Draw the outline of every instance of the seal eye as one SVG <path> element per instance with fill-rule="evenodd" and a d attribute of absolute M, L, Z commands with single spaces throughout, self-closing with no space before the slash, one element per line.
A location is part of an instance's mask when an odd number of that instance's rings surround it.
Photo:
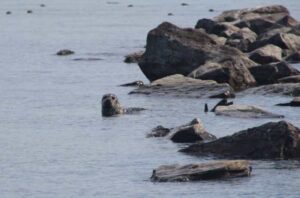
<path fill-rule="evenodd" d="M 112 98 L 112 100 L 115 100 L 116 99 L 113 95 Z"/>

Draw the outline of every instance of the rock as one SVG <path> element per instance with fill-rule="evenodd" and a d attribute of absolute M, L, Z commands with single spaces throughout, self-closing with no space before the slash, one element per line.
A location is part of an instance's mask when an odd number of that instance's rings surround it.
<path fill-rule="evenodd" d="M 255 41 L 257 38 L 257 34 L 249 29 L 250 28 L 243 28 L 238 31 L 232 34 L 231 33 L 230 39 L 239 39 L 245 41 L 245 40 L 251 43 Z"/>
<path fill-rule="evenodd" d="M 121 86 L 126 87 L 130 86 L 134 86 L 139 87 L 144 85 L 144 82 L 139 80 L 140 81 L 136 81 L 124 84 L 120 85 Z"/>
<path fill-rule="evenodd" d="M 282 60 L 282 49 L 274 45 L 270 44 L 263 47 L 257 49 L 253 51 L 249 54 L 249 58 L 254 61 L 260 64 L 266 64 L 274 62 L 278 62 Z"/>
<path fill-rule="evenodd" d="M 62 56 L 71 55 L 75 53 L 74 51 L 68 49 L 64 49 L 62 50 L 61 50 L 56 53 L 58 56 Z"/>
<path fill-rule="evenodd" d="M 203 29 L 208 33 L 211 33 L 213 29 L 218 23 L 215 21 L 210 19 L 204 18 L 199 20 L 198 20 L 197 24 L 195 26 L 196 29 L 202 28 Z"/>
<path fill-rule="evenodd" d="M 197 155 L 207 155 L 211 154 L 222 157 L 238 158 L 253 159 L 289 159 L 296 158 L 300 157 L 300 129 L 285 121 L 278 122 L 270 122 L 260 126 L 241 131 L 232 135 L 223 137 L 211 142 L 204 143 L 200 144 L 194 144 L 180 151 L 184 152 Z"/>
<path fill-rule="evenodd" d="M 190 164 L 182 166 L 178 165 L 164 165 L 159 167 L 153 171 L 151 178 L 152 182 L 182 182 L 203 180 L 216 179 L 220 179 L 229 178 L 250 176 L 252 169 L 248 161 L 240 160 L 224 160 L 222 161 L 218 161 L 206 163 L 198 164 Z"/>
<path fill-rule="evenodd" d="M 287 103 L 282 103 L 275 105 L 278 106 L 289 106 L 296 107 L 300 107 L 300 97 L 295 97 L 291 102 Z"/>
<path fill-rule="evenodd" d="M 134 7 L 132 6 L 134 5 L 130 4 L 126 7 Z"/>
<path fill-rule="evenodd" d="M 106 117 L 115 116 L 123 114 L 132 114 L 146 109 L 142 108 L 126 108 L 122 107 L 116 95 L 114 94 L 106 94 L 104 95 L 103 95 L 101 103 L 102 105 L 102 116 Z"/>
<path fill-rule="evenodd" d="M 44 4 L 40 4 L 40 7 L 46 7 L 46 5 Z"/>
<path fill-rule="evenodd" d="M 217 115 L 233 117 L 240 118 L 282 118 L 285 116 L 272 113 L 258 107 L 249 105 L 240 105 L 232 104 L 234 105 L 226 106 L 218 106 L 215 111 L 216 116 Z"/>
<path fill-rule="evenodd" d="M 240 68 L 242 74 L 239 81 L 243 83 L 236 88 L 242 88 L 252 86 L 255 82 L 254 78 L 241 79 L 246 76 L 252 76 L 245 68 L 256 65 L 251 61 L 240 51 L 234 48 L 218 44 L 211 36 L 201 31 L 193 29 L 182 29 L 172 24 L 165 22 L 160 25 L 148 34 L 146 50 L 139 64 L 142 71 L 150 81 L 165 77 L 170 75 L 177 74 L 187 75 L 208 61 L 235 66 L 234 62 L 241 63 L 235 68 Z"/>
<path fill-rule="evenodd" d="M 285 58 L 285 62 L 286 61 L 290 63 L 299 63 L 300 61 L 300 52 L 297 52 L 293 53 L 289 55 Z"/>
<path fill-rule="evenodd" d="M 276 22 L 278 24 L 283 25 L 281 26 L 292 27 L 298 25 L 299 23 L 296 19 L 289 15 L 287 15 L 283 17 Z"/>
<path fill-rule="evenodd" d="M 300 83 L 300 75 L 293 75 L 295 76 L 290 76 L 282 78 L 281 78 L 277 81 L 280 83 Z"/>
<path fill-rule="evenodd" d="M 256 82 L 252 75 L 249 71 L 245 64 L 246 62 L 249 67 L 255 64 L 250 60 L 247 58 L 233 59 L 235 58 L 230 58 L 222 60 L 218 63 L 208 62 L 192 72 L 187 76 L 192 77 L 197 79 L 208 80 L 213 80 L 219 83 L 227 83 L 236 90 L 241 90 L 254 85 L 256 84 Z"/>
<path fill-rule="evenodd" d="M 271 20 L 264 18 L 253 18 L 255 19 L 246 20 L 248 21 L 243 21 L 243 20 L 235 24 L 236 26 L 240 28 L 244 28 L 246 27 L 253 31 L 254 32 L 259 35 L 260 34 L 264 33 L 270 30 L 271 29 L 281 28 L 282 26 Z"/>
<path fill-rule="evenodd" d="M 7 11 L 6 14 L 7 15 L 9 15 L 13 13 L 11 11 Z"/>
<path fill-rule="evenodd" d="M 185 3 L 181 3 L 181 6 L 188 6 L 190 4 Z"/>
<path fill-rule="evenodd" d="M 104 59 L 100 58 L 92 58 L 88 57 L 90 58 L 75 58 L 71 60 L 76 61 L 89 61 L 87 62 L 94 61 L 101 61 Z"/>
<path fill-rule="evenodd" d="M 209 12 L 214 12 L 214 9 L 209 9 Z"/>
<path fill-rule="evenodd" d="M 168 13 L 168 16 L 173 16 L 173 13 Z"/>
<path fill-rule="evenodd" d="M 213 19 L 219 22 L 231 22 L 239 20 L 245 20 L 247 21 L 251 19 L 260 18 L 266 18 L 273 21 L 276 21 L 287 15 L 289 15 L 289 12 L 287 8 L 283 6 L 279 5 L 269 5 L 271 6 L 267 6 L 252 8 L 242 9 L 225 11 L 220 15 Z"/>
<path fill-rule="evenodd" d="M 264 95 L 281 95 L 296 96 L 300 96 L 300 83 L 285 83 L 283 84 L 279 83 L 281 84 L 276 84 L 266 85 L 248 89 L 240 93 L 242 95 L 251 95 L 255 94 Z"/>
<path fill-rule="evenodd" d="M 253 67 L 249 69 L 251 73 L 254 77 L 258 85 L 262 85 L 271 84 L 277 83 L 280 78 L 296 75 L 300 74 L 300 72 L 296 69 L 291 66 L 285 62 L 279 62 L 281 63 L 270 64 Z"/>
<path fill-rule="evenodd" d="M 34 12 L 31 10 L 27 10 L 27 14 L 32 14 Z"/>
<path fill-rule="evenodd" d="M 144 53 L 144 51 L 140 51 L 138 52 L 132 53 L 125 56 L 124 62 L 127 63 L 138 63 L 141 59 L 141 58 Z"/>
<path fill-rule="evenodd" d="M 209 141 L 214 140 L 217 138 L 215 136 L 207 132 L 206 132 L 200 119 L 194 119 L 192 122 L 182 126 L 176 128 L 172 130 L 170 138 L 173 142 L 178 143 L 192 143 L 202 141 Z"/>
<path fill-rule="evenodd" d="M 147 134 L 148 139 L 150 137 L 164 137 L 168 135 L 171 131 L 171 129 L 163 127 L 163 126 L 160 125 L 152 129 L 151 133 Z"/>
<path fill-rule="evenodd" d="M 170 76 L 154 81 L 149 85 L 142 86 L 129 93 L 132 94 L 141 94 L 150 95 L 169 96 L 182 97 L 193 98 L 207 98 L 211 96 L 220 95 L 223 93 L 228 92 L 233 96 L 233 89 L 227 84 L 219 84 L 214 81 L 210 80 L 200 80 L 191 78 L 178 74 Z"/>

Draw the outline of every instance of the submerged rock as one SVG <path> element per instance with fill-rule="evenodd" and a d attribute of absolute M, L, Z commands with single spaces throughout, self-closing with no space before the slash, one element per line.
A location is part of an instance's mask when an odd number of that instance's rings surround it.
<path fill-rule="evenodd" d="M 164 78 L 157 80 L 153 82 L 149 85 L 145 85 L 134 90 L 129 94 L 143 94 L 148 95 L 171 96 L 180 97 L 195 98 L 208 98 L 212 96 L 221 95 L 228 91 L 230 96 L 234 95 L 233 89 L 227 84 L 219 84 L 214 81 L 210 80 L 200 80 L 187 77 L 178 74 L 176 75 L 168 76 Z"/>
<path fill-rule="evenodd" d="M 209 155 L 211 154 L 222 157 L 228 157 L 252 159 L 285 159 L 300 158 L 300 129 L 285 121 L 281 121 L 279 122 L 270 122 L 260 126 L 241 131 L 232 135 L 223 137 L 211 142 L 196 144 L 190 146 L 180 151 L 184 152 L 197 155 Z"/>
<path fill-rule="evenodd" d="M 75 53 L 74 51 L 67 49 L 63 49 L 59 51 L 56 53 L 56 55 L 61 56 L 71 55 Z"/>
<path fill-rule="evenodd" d="M 291 102 L 287 103 L 282 103 L 276 105 L 278 106 L 289 106 L 296 107 L 300 107 L 300 97 L 295 97 Z"/>
<path fill-rule="evenodd" d="M 269 112 L 259 107 L 254 106 L 250 105 L 240 105 L 232 104 L 234 105 L 224 106 L 218 106 L 215 111 L 216 116 L 217 115 L 233 117 L 240 118 L 283 118 L 284 116 Z"/>
<path fill-rule="evenodd" d="M 138 63 L 141 59 L 141 58 L 144 53 L 144 51 L 138 51 L 140 52 L 136 52 L 126 55 L 124 61 L 126 63 Z"/>
<path fill-rule="evenodd" d="M 157 182 L 182 182 L 203 180 L 216 179 L 220 179 L 229 178 L 250 176 L 252 169 L 248 161 L 242 160 L 225 160 L 223 161 L 218 161 L 206 163 L 198 164 L 190 164 L 182 166 L 178 165 L 165 165 L 161 166 L 156 169 L 154 169 L 151 178 L 152 181 Z"/>

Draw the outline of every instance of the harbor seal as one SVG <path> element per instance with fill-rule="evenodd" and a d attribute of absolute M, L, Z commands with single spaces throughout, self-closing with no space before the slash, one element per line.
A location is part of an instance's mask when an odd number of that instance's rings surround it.
<path fill-rule="evenodd" d="M 111 116 L 124 114 L 128 114 L 138 112 L 146 109 L 142 108 L 126 108 L 122 107 L 116 95 L 114 94 L 104 94 L 102 98 L 102 116 L 108 117 Z"/>

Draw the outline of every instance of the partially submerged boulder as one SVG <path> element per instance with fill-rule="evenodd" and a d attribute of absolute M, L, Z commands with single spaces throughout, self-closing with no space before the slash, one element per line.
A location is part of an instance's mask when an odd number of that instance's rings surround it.
<path fill-rule="evenodd" d="M 295 97 L 291 102 L 287 103 L 282 103 L 276 105 L 278 106 L 289 106 L 296 107 L 300 107 L 300 97 Z"/>
<path fill-rule="evenodd" d="M 282 62 L 278 63 L 263 65 L 250 68 L 250 71 L 251 73 L 254 77 L 258 85 L 263 85 L 277 83 L 280 78 L 288 77 L 289 76 L 296 75 L 300 74 L 300 72 L 295 68 L 285 62 Z"/>
<path fill-rule="evenodd" d="M 140 51 L 136 52 L 126 55 L 124 61 L 126 63 L 138 63 L 141 59 L 141 58 L 144 53 L 144 51 Z"/>
<path fill-rule="evenodd" d="M 249 54 L 249 58 L 255 62 L 261 64 L 266 64 L 274 62 L 280 62 L 282 59 L 282 49 L 274 45 L 270 44 L 263 47 L 257 49 L 253 51 Z"/>
<path fill-rule="evenodd" d="M 250 105 L 240 105 L 232 104 L 234 105 L 224 106 L 218 106 L 215 110 L 215 114 L 217 115 L 233 117 L 240 118 L 283 118 L 284 116 L 267 111 L 259 107 L 254 106 Z"/>
<path fill-rule="evenodd" d="M 260 126 L 241 131 L 232 135 L 217 139 L 217 140 L 205 143 L 194 144 L 180 151 L 184 152 L 197 155 L 208 155 L 212 154 L 217 156 L 224 157 L 254 159 L 285 159 L 300 158 L 300 129 L 285 121 L 281 121 L 279 122 L 270 122 Z"/>
<path fill-rule="evenodd" d="M 214 81 L 210 80 L 200 80 L 187 77 L 178 74 L 176 75 L 168 76 L 164 78 L 157 80 L 153 82 L 149 85 L 144 85 L 134 90 L 129 94 L 143 94 L 148 95 L 171 96 L 179 97 L 196 98 L 208 98 L 212 96 L 221 95 L 226 92 L 230 92 L 230 96 L 235 95 L 233 90 L 228 84 L 222 83 L 224 84 L 219 84 Z"/>
<path fill-rule="evenodd" d="M 150 31 L 147 38 L 147 43 L 146 50 L 139 64 L 140 68 L 149 80 L 151 81 L 171 75 L 178 74 L 187 75 L 208 61 L 219 63 L 223 66 L 224 63 L 228 67 L 233 67 L 234 74 L 238 73 L 240 74 L 238 86 L 234 89 L 243 89 L 254 85 L 255 81 L 247 69 L 247 68 L 255 65 L 254 61 L 249 61 L 248 57 L 238 50 L 234 48 L 218 44 L 211 36 L 199 30 L 191 29 L 183 29 L 169 23 L 165 22 L 154 29 Z"/>
<path fill-rule="evenodd" d="M 153 131 L 146 136 L 149 137 L 163 137 L 168 136 L 168 138 L 174 142 L 179 143 L 192 143 L 202 141 L 209 141 L 214 140 L 217 138 L 215 136 L 207 132 L 206 131 L 200 119 L 194 119 L 189 123 L 178 127 L 172 128 L 166 128 L 162 126 L 158 126 L 155 128 L 151 130 Z"/>
<path fill-rule="evenodd" d="M 182 182 L 204 180 L 215 179 L 219 179 L 239 177 L 243 177 L 250 176 L 252 169 L 249 162 L 244 160 L 225 160 L 221 161 L 218 161 L 206 163 L 196 164 L 190 164 L 182 166 L 178 165 L 165 165 L 161 166 L 156 169 L 154 169 L 151 177 L 151 181 L 156 182 Z"/>

